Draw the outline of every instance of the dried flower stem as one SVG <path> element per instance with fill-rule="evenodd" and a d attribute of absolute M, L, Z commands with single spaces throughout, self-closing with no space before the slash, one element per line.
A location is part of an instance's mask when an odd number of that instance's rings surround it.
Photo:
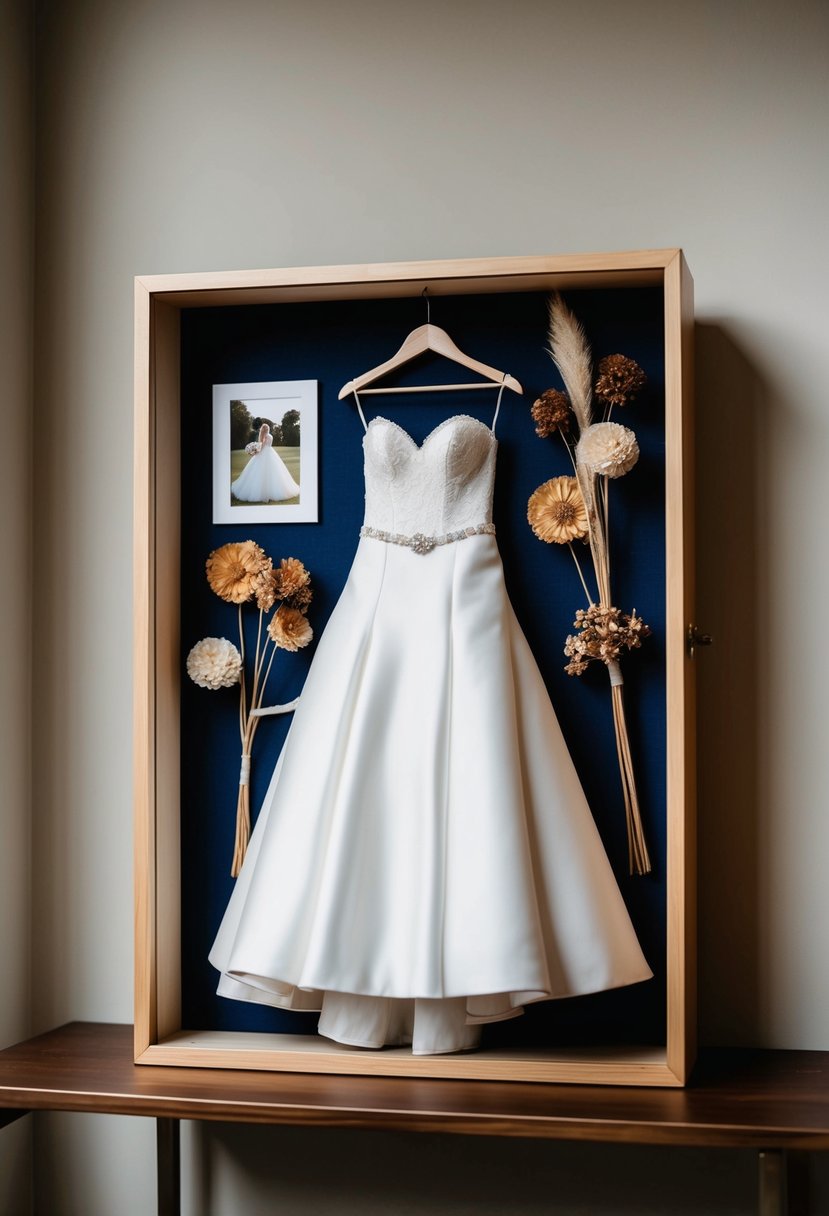
<path fill-rule="evenodd" d="M 250 835 L 249 782 L 240 778 L 237 803 L 234 851 L 231 870 L 232 877 L 237 877 L 242 865 Z M 238 603 L 238 623 L 242 664 L 240 687 L 239 723 L 242 748 L 242 764 L 245 765 L 245 757 L 250 755 L 247 744 L 248 722 L 245 670 L 245 643 L 242 610 L 242 604 Z"/>
<path fill-rule="evenodd" d="M 577 477 L 585 504 L 588 520 L 588 535 L 599 595 L 599 602 L 604 606 L 610 606 L 611 602 L 610 591 L 605 558 L 605 543 L 603 522 L 597 497 L 596 475 L 582 465 L 577 465 Z"/>
<path fill-rule="evenodd" d="M 250 802 L 249 769 L 251 752 L 259 721 L 248 709 L 243 666 L 241 680 L 242 684 L 240 698 L 240 723 L 242 731 L 242 768 L 237 799 L 236 826 L 231 876 L 238 877 L 245 857 L 250 837 Z M 253 674 L 250 702 L 250 711 L 261 707 L 265 684 L 273 658 L 272 653 L 264 681 L 260 681 L 267 645 L 262 648 L 262 633 L 263 611 L 260 607 L 258 619 L 256 646 L 254 655 Z M 239 605 L 239 624 L 242 654 L 244 663 L 244 636 L 241 605 Z"/>
<path fill-rule="evenodd" d="M 604 477 L 602 481 L 603 516 L 604 534 L 604 545 L 608 587 L 610 584 L 611 561 L 610 538 L 609 515 L 609 483 L 608 478 Z"/>
<path fill-rule="evenodd" d="M 614 684 L 611 688 L 614 725 L 627 827 L 630 873 L 647 874 L 652 868 L 646 843 L 636 787 L 633 763 L 625 714 L 622 686 Z M 607 482 L 598 492 L 601 498 L 597 501 L 596 476 L 580 466 L 579 479 L 587 509 L 591 550 L 602 606 L 611 606 L 609 547 L 607 541 Z"/>
<path fill-rule="evenodd" d="M 577 474 L 576 462 L 574 457 L 572 448 L 563 433 L 559 430 L 559 434 L 566 449 L 573 468 L 574 474 Z"/>
<path fill-rule="evenodd" d="M 262 684 L 257 708 L 261 708 L 264 692 L 270 673 L 274 658 L 278 648 L 274 643 L 268 664 Z M 267 641 L 265 648 L 267 651 Z"/>
<path fill-rule="evenodd" d="M 260 607 L 258 619 L 256 647 L 254 663 L 254 668 L 253 687 L 251 697 L 251 708 L 254 708 L 256 704 L 257 693 L 260 671 L 260 650 L 262 630 L 263 615 L 263 611 Z"/>
<path fill-rule="evenodd" d="M 583 588 L 589 605 L 593 605 L 594 602 L 588 589 L 581 567 L 581 565 L 573 548 L 572 542 L 568 542 L 568 547 L 572 556 Z"/>
<path fill-rule="evenodd" d="M 240 641 L 240 652 L 242 663 L 242 667 L 240 681 L 240 707 L 239 711 L 240 729 L 240 734 L 242 742 L 244 741 L 246 726 L 246 699 L 245 676 L 245 647 L 242 612 L 242 607 L 240 603 L 238 606 L 238 625 Z"/>
<path fill-rule="evenodd" d="M 647 847 L 637 794 L 623 698 L 623 686 L 617 685 L 612 687 L 613 714 L 626 814 L 630 873 L 641 875 L 651 872 L 652 866 Z"/>

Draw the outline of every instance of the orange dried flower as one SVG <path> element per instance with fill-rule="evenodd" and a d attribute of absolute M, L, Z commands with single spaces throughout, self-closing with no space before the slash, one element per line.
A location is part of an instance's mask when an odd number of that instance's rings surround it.
<path fill-rule="evenodd" d="M 304 565 L 299 559 L 288 557 L 281 560 L 279 568 L 275 572 L 276 597 L 282 599 L 291 599 L 299 592 L 310 584 L 310 574 Z"/>
<path fill-rule="evenodd" d="M 585 536 L 588 531 L 588 518 L 582 494 L 575 477 L 569 476 L 559 476 L 548 481 L 537 488 L 529 499 L 527 517 L 534 532 L 540 539 L 548 543 L 566 543 Z"/>
<path fill-rule="evenodd" d="M 206 561 L 206 570 L 208 582 L 212 590 L 222 599 L 229 603 L 240 604 L 247 602 L 254 596 L 257 578 L 271 567 L 271 562 L 263 550 L 251 540 L 241 542 L 231 542 L 211 552 Z"/>
<path fill-rule="evenodd" d="M 289 597 L 284 601 L 287 606 L 298 609 L 302 614 L 306 613 L 314 595 L 310 584 L 298 589 Z"/>
<path fill-rule="evenodd" d="M 313 637 L 313 631 L 305 615 L 299 610 L 283 604 L 272 617 L 268 625 L 268 634 L 277 647 L 291 651 L 296 651 L 308 645 Z"/>

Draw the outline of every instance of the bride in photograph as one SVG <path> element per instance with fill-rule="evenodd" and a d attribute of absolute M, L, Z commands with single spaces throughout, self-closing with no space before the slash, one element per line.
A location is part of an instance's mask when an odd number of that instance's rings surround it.
<path fill-rule="evenodd" d="M 231 485 L 232 493 L 238 501 L 250 503 L 280 502 L 299 496 L 300 489 L 283 461 L 273 447 L 273 436 L 268 423 L 261 423 L 258 440 L 259 449 L 251 457 L 241 474 Z"/>

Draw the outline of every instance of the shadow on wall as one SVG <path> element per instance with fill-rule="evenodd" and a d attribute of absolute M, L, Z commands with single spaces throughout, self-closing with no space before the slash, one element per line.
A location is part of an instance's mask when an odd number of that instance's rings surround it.
<path fill-rule="evenodd" d="M 756 1210 L 756 1154 L 750 1150 L 730 1151 L 615 1146 L 345 1129 L 259 1127 L 197 1124 L 193 1126 L 191 1169 L 183 1174 L 191 1190 L 182 1210 L 205 1216 L 273 1216 L 401 1216 L 572 1216 L 594 1214 L 605 1216 L 696 1216 L 700 1213 L 747 1216 Z"/>
<path fill-rule="evenodd" d="M 722 322 L 706 322 L 696 326 L 697 590 L 697 623 L 715 639 L 711 650 L 698 651 L 698 742 L 700 1031 L 704 1044 L 750 1044 L 759 1042 L 762 1014 L 759 1010 L 763 915 L 759 905 L 759 843 L 762 809 L 760 737 L 762 708 L 769 695 L 762 628 L 768 602 L 767 571 L 760 567 L 758 539 L 764 526 L 760 467 L 771 406 L 771 392 Z"/>

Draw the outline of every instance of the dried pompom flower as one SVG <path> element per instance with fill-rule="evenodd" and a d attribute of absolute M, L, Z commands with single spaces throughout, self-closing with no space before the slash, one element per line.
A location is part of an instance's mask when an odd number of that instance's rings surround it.
<path fill-rule="evenodd" d="M 186 667 L 189 676 L 200 687 L 213 690 L 238 684 L 240 680 L 242 669 L 242 660 L 240 652 L 234 644 L 227 639 L 208 637 L 197 643 L 187 656 Z"/>
<path fill-rule="evenodd" d="M 559 476 L 548 481 L 536 489 L 529 499 L 527 517 L 534 533 L 542 540 L 548 543 L 567 543 L 586 535 L 588 528 L 588 519 L 582 495 L 575 477 L 569 476 Z"/>
<path fill-rule="evenodd" d="M 277 647 L 291 651 L 295 651 L 308 645 L 313 637 L 313 631 L 305 615 L 298 609 L 282 605 L 271 619 L 268 625 L 268 634 Z"/>
<path fill-rule="evenodd" d="M 595 393 L 609 404 L 615 406 L 626 406 L 644 386 L 646 382 L 646 376 L 641 367 L 632 359 L 620 354 L 604 357 L 598 364 L 598 375 L 595 386 Z"/>
<path fill-rule="evenodd" d="M 536 400 L 531 408 L 531 415 L 536 424 L 536 433 L 543 438 L 549 437 L 557 431 L 568 433 L 570 422 L 571 410 L 569 400 L 565 393 L 555 389 L 548 389 Z"/>
<path fill-rule="evenodd" d="M 588 609 L 577 611 L 574 623 L 577 633 L 567 637 L 563 653 L 570 660 L 564 669 L 569 675 L 582 675 L 591 661 L 599 661 L 608 666 L 617 663 L 623 651 L 640 648 L 642 639 L 650 635 L 651 630 L 635 612 L 624 614 L 617 607 L 592 604 Z"/>
<path fill-rule="evenodd" d="M 271 567 L 271 562 L 261 547 L 250 540 L 242 542 L 230 542 L 211 552 L 206 562 L 207 579 L 212 590 L 222 599 L 230 603 L 241 604 L 249 601 L 254 594 L 257 577 Z"/>
<path fill-rule="evenodd" d="M 634 432 L 620 424 L 612 422 L 594 423 L 583 432 L 576 448 L 576 457 L 578 462 L 594 473 L 613 478 L 621 477 L 633 468 L 639 457 L 639 448 Z"/>
<path fill-rule="evenodd" d="M 310 575 L 304 564 L 298 559 L 290 557 L 281 560 L 279 568 L 275 572 L 277 598 L 290 600 L 302 589 L 310 585 Z"/>

